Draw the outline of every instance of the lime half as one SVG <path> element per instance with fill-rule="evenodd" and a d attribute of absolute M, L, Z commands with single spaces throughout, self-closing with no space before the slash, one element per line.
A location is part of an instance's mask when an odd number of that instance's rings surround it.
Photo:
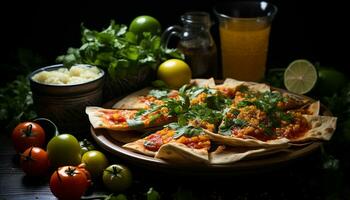
<path fill-rule="evenodd" d="M 286 69 L 284 73 L 284 84 L 287 90 L 298 94 L 304 94 L 312 90 L 312 89 L 315 85 L 317 81 L 317 71 L 315 67 L 312 63 L 307 60 L 303 59 L 299 59 L 290 63 Z"/>

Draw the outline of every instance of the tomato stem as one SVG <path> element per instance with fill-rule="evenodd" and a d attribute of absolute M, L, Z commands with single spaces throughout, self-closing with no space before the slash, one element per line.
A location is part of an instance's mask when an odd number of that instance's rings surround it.
<path fill-rule="evenodd" d="M 33 161 L 37 160 L 33 158 L 32 155 L 32 151 L 33 147 L 30 147 L 29 153 L 30 154 L 26 155 L 22 153 L 20 154 L 23 158 L 24 156 L 24 161 Z"/>
<path fill-rule="evenodd" d="M 67 171 L 66 169 L 65 172 L 66 173 L 70 176 L 74 176 L 74 175 L 79 173 L 76 172 L 76 168 L 72 167 L 68 167 Z"/>
<path fill-rule="evenodd" d="M 25 131 L 25 135 L 28 137 L 32 135 L 32 124 L 29 124 L 26 129 Z"/>
<path fill-rule="evenodd" d="M 121 170 L 115 166 L 113 166 L 112 170 L 113 168 L 113 174 L 116 175 L 121 171 Z"/>

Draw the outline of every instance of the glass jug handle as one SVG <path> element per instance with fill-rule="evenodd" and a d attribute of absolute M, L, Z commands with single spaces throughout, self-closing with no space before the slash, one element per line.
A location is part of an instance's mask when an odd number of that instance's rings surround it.
<path fill-rule="evenodd" d="M 173 26 L 168 27 L 163 33 L 161 36 L 161 47 L 166 50 L 167 48 L 168 50 L 168 45 L 170 40 L 172 36 L 176 36 L 180 38 L 181 37 L 181 33 L 183 28 L 182 27 L 177 25 L 173 25 Z"/>

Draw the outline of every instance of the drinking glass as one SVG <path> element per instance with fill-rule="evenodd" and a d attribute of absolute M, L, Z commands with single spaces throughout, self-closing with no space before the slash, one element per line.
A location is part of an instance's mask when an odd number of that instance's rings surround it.
<path fill-rule="evenodd" d="M 269 36 L 272 22 L 277 11 L 277 7 L 270 3 L 262 1 L 258 2 L 254 1 L 228 2 L 219 4 L 214 7 L 214 12 L 219 22 L 220 41 L 221 49 L 223 78 L 232 78 L 244 81 L 253 81 L 257 82 L 263 80 L 265 73 L 269 40 Z"/>

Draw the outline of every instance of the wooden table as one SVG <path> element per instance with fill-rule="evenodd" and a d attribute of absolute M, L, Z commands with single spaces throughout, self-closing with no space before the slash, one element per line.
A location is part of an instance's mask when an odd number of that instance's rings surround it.
<path fill-rule="evenodd" d="M 123 163 L 130 167 L 134 176 L 134 181 L 132 187 L 124 193 L 131 199 L 146 199 L 145 193 L 151 186 L 160 193 L 163 199 L 171 199 L 178 195 L 197 197 L 197 199 L 305 199 L 323 199 L 334 192 L 342 192 L 346 190 L 333 180 L 338 177 L 337 174 L 328 174 L 321 168 L 322 164 L 319 150 L 309 156 L 292 161 L 276 168 L 264 170 L 258 170 L 250 174 L 219 176 L 198 176 L 180 175 L 176 172 L 165 172 L 159 173 L 156 168 L 152 170 L 142 168 L 142 166 L 136 166 L 131 163 L 127 163 L 119 158 L 106 152 L 110 162 L 114 162 Z M 42 199 L 55 199 L 50 190 L 48 184 L 49 177 L 32 179 L 25 176 L 15 161 L 15 153 L 9 136 L 3 133 L 0 136 L 0 200 L 5 199 L 9 200 L 14 199 L 19 200 Z M 109 194 L 100 183 L 96 183 L 91 191 L 86 197 L 99 196 L 97 195 Z M 345 186 L 349 186 L 348 181 Z"/>

